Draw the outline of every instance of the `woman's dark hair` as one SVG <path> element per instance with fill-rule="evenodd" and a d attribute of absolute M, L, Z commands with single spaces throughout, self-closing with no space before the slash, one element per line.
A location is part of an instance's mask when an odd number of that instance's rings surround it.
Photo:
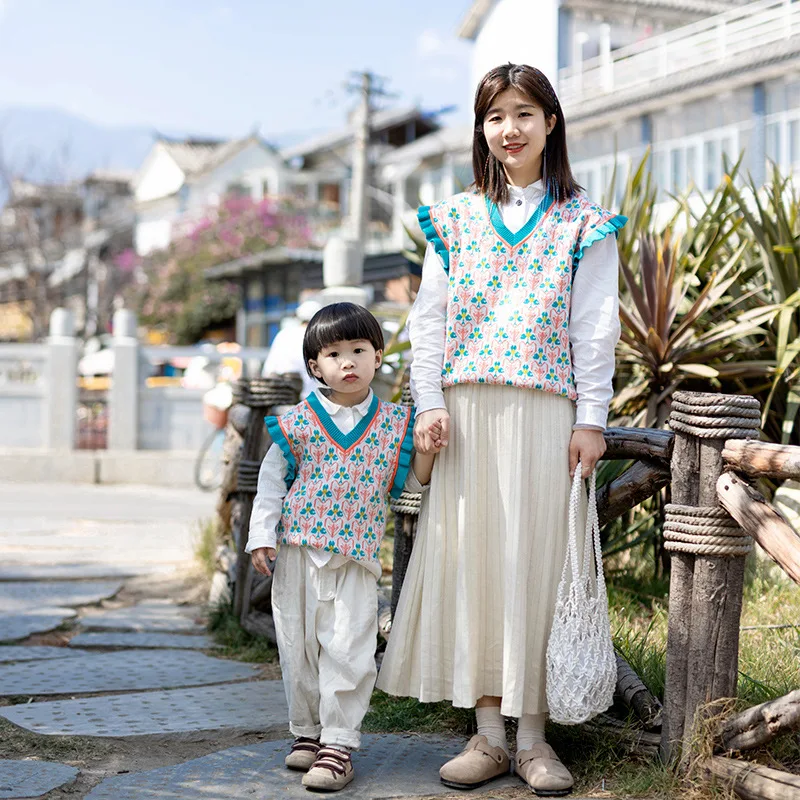
<path fill-rule="evenodd" d="M 328 305 L 319 310 L 308 323 L 303 340 L 303 356 L 307 372 L 312 378 L 316 378 L 309 366 L 309 360 L 316 360 L 323 349 L 336 342 L 343 341 L 364 340 L 370 342 L 376 351 L 385 349 L 385 342 L 383 332 L 376 318 L 367 310 L 361 306 L 347 302 L 341 302 Z"/>
<path fill-rule="evenodd" d="M 476 92 L 474 108 L 475 117 L 473 136 L 473 169 L 476 189 L 498 204 L 508 201 L 507 178 L 502 164 L 491 154 L 483 130 L 484 119 L 496 96 L 509 88 L 513 88 L 532 99 L 544 112 L 546 119 L 556 115 L 556 124 L 546 139 L 543 167 L 543 179 L 551 195 L 560 202 L 575 196 L 581 189 L 574 178 L 568 161 L 564 114 L 549 79 L 539 70 L 530 66 L 509 63 L 490 70 L 482 79 Z"/>

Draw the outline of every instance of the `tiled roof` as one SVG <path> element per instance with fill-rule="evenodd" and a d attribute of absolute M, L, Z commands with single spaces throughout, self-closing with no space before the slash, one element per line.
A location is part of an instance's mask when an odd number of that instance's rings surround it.
<path fill-rule="evenodd" d="M 338 146 L 352 139 L 355 134 L 355 128 L 352 124 L 317 137 L 283 149 L 280 154 L 287 160 Z M 379 131 L 423 116 L 424 112 L 416 106 L 399 107 L 375 112 L 372 116 L 371 127 L 372 131 Z"/>
<path fill-rule="evenodd" d="M 160 144 L 174 160 L 187 177 L 196 175 L 207 171 L 226 161 L 252 142 L 258 141 L 256 136 L 250 136 L 242 139 L 226 140 L 205 140 L 191 139 L 181 140 L 159 139 Z"/>

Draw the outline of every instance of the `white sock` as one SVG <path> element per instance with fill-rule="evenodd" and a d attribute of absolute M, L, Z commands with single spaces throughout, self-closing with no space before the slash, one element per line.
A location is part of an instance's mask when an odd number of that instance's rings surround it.
<path fill-rule="evenodd" d="M 536 744 L 545 742 L 545 727 L 546 713 L 538 714 L 525 714 L 519 719 L 518 724 L 516 743 L 517 752 L 531 749 Z"/>
<path fill-rule="evenodd" d="M 491 746 L 497 747 L 501 747 L 508 753 L 504 720 L 500 712 L 500 706 L 484 706 L 476 708 L 477 729 L 479 735 L 484 735 Z"/>
<path fill-rule="evenodd" d="M 338 744 L 325 744 L 322 746 L 329 748 L 335 749 L 348 754 L 350 753 L 350 748 L 346 746 Z"/>

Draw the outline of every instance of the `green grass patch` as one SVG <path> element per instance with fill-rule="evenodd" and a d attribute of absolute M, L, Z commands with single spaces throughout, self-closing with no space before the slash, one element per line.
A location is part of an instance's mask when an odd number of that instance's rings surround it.
<path fill-rule="evenodd" d="M 210 610 L 209 616 L 208 630 L 215 642 L 222 646 L 222 650 L 216 650 L 215 654 L 245 662 L 258 663 L 276 662 L 278 658 L 277 649 L 262 637 L 255 636 L 242 628 L 238 619 L 233 614 L 231 601 L 225 601 Z"/>
<path fill-rule="evenodd" d="M 368 732 L 407 732 L 452 734 L 466 737 L 475 734 L 475 715 L 472 709 L 454 708 L 449 702 L 421 703 L 414 698 L 396 698 L 376 689 L 373 693 L 369 709 L 363 723 L 363 731 Z"/>
<path fill-rule="evenodd" d="M 223 536 L 216 519 L 212 518 L 197 521 L 193 533 L 193 548 L 195 560 L 208 580 L 212 578 L 216 568 L 217 552 L 218 548 L 223 542 Z"/>

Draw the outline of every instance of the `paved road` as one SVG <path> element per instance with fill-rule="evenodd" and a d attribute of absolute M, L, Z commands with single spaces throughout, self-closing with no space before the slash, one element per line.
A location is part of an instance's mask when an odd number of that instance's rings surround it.
<path fill-rule="evenodd" d="M 196 528 L 195 522 L 213 516 L 214 496 L 197 490 L 130 486 L 99 486 L 0 482 L 0 566 L 18 571 L 27 567 L 36 571 L 38 577 L 54 577 L 56 571 L 65 572 L 65 565 L 73 565 L 76 574 L 63 577 L 79 577 L 82 567 L 90 565 L 96 570 L 109 566 L 140 573 L 179 566 L 192 557 L 192 544 Z"/>

